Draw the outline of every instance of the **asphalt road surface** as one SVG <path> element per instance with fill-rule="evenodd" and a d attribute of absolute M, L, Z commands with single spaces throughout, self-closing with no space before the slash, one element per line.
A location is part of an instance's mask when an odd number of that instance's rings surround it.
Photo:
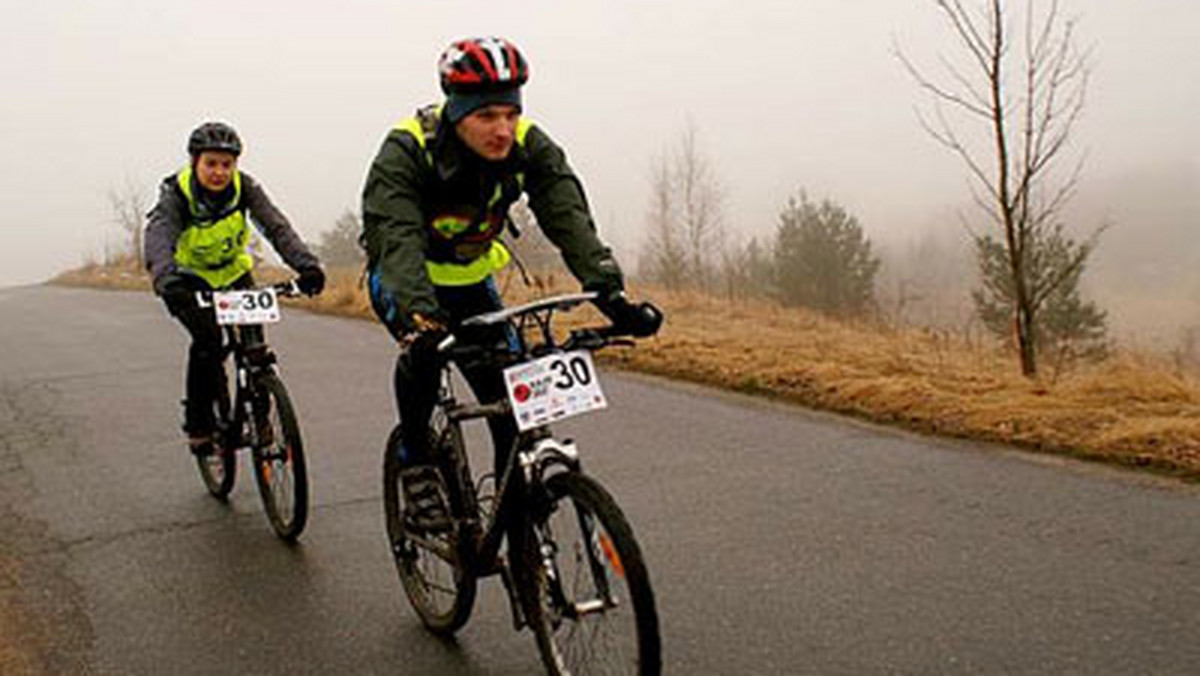
<path fill-rule="evenodd" d="M 611 372 L 603 378 L 610 409 L 561 425 L 579 441 L 586 466 L 610 488 L 627 512 L 646 553 L 658 602 L 668 674 L 1200 674 L 1200 489 L 1106 468 L 1029 456 L 995 447 L 938 441 L 772 404 Z M 185 335 L 149 295 L 33 287 L 0 290 L 0 570 L 0 614 L 51 674 L 527 674 L 541 671 L 532 636 L 513 631 L 498 579 L 484 580 L 473 618 L 454 642 L 425 633 L 403 596 L 386 547 L 380 498 L 381 447 L 395 416 L 389 383 L 394 348 L 376 324 L 290 312 L 268 332 L 299 413 L 308 451 L 314 503 L 308 528 L 295 548 L 277 541 L 264 516 L 245 459 L 229 505 L 206 495 L 178 430 Z"/>

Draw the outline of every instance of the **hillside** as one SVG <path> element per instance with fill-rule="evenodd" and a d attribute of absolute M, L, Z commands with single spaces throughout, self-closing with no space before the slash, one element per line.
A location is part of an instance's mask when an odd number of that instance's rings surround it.
<path fill-rule="evenodd" d="M 1163 359 L 1148 353 L 1121 349 L 1104 362 L 1059 372 L 1046 363 L 1043 377 L 1033 382 L 1020 377 L 1013 357 L 995 344 L 969 341 L 950 333 L 840 323 L 811 313 L 758 302 L 733 303 L 695 294 L 673 294 L 650 288 L 634 288 L 634 296 L 652 299 L 664 309 L 669 320 L 660 335 L 631 350 L 612 350 L 603 357 L 612 366 L 764 396 L 933 434 L 1014 444 L 1026 449 L 1149 469 L 1193 480 L 1200 479 L 1200 383 Z M 295 303 L 312 311 L 372 319 L 355 270 L 333 271 L 329 288 L 320 298 Z M 64 274 L 55 283 L 146 289 L 145 279 L 133 271 L 96 267 Z M 511 303 L 534 295 L 512 274 L 502 280 L 506 297 Z M 570 290 L 549 284 L 539 294 Z"/>

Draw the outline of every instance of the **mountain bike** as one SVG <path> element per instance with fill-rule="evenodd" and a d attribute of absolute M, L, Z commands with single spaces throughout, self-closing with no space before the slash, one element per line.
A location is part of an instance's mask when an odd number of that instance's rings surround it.
<path fill-rule="evenodd" d="M 509 599 L 515 629 L 531 628 L 547 671 L 552 674 L 605 673 L 658 674 L 661 670 L 661 646 L 656 608 L 647 567 L 632 528 L 611 494 L 594 478 L 584 473 L 576 443 L 553 436 L 549 423 L 606 406 L 590 353 L 611 345 L 633 345 L 608 327 L 575 329 L 560 343 L 552 331 L 552 318 L 596 297 L 592 292 L 553 297 L 473 317 L 462 323 L 464 327 L 509 324 L 517 337 L 515 346 L 458 345 L 452 335 L 438 347 L 447 358 L 429 431 L 437 465 L 446 488 L 452 524 L 445 532 L 421 532 L 406 523 L 400 474 L 401 425 L 393 429 L 386 446 L 384 464 L 384 502 L 387 531 L 397 570 L 408 600 L 426 627 L 438 634 L 451 634 L 467 623 L 475 600 L 477 579 L 499 574 Z M 471 474 L 462 428 L 465 420 L 514 415 L 519 433 L 501 476 Z M 497 402 L 459 402 L 449 363 L 462 364 L 483 359 L 503 368 L 508 398 Z"/>
<path fill-rule="evenodd" d="M 201 307 L 212 307 L 223 333 L 222 366 L 219 372 L 220 385 L 214 407 L 217 422 L 214 434 L 214 452 L 196 457 L 199 472 L 208 491 L 217 499 L 226 500 L 234 485 L 237 467 L 237 451 L 249 448 L 258 488 L 268 520 L 278 536 L 285 541 L 295 541 L 306 526 L 308 511 L 308 479 L 302 439 L 295 411 L 286 388 L 275 367 L 278 358 L 266 343 L 263 324 L 280 321 L 279 297 L 300 295 L 293 281 L 257 288 L 196 293 Z"/>

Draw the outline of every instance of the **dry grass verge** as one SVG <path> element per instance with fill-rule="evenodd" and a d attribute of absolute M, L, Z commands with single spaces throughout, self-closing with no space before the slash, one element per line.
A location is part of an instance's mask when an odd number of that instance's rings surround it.
<path fill-rule="evenodd" d="M 1193 480 L 1200 479 L 1200 386 L 1153 356 L 1120 351 L 1106 361 L 1067 372 L 1052 380 L 1027 380 L 1019 375 L 1014 357 L 993 346 L 972 344 L 954 336 L 837 322 L 812 313 L 757 302 L 733 303 L 693 294 L 673 294 L 648 289 L 634 295 L 650 297 L 666 311 L 669 320 L 660 335 L 634 350 L 610 351 L 604 360 L 620 367 L 769 397 L 934 434 L 1015 444 L 1028 449 L 1145 468 Z M 317 299 L 297 301 L 298 305 L 320 313 L 372 318 L 357 270 L 332 271 L 327 291 Z M 134 272 L 97 267 L 64 274 L 56 282 L 115 288 L 146 288 L 145 280 Z M 508 279 L 505 296 L 514 302 L 533 295 Z"/>
<path fill-rule="evenodd" d="M 37 626 L 37 622 L 27 622 L 22 616 L 22 610 L 17 601 L 19 586 L 17 575 L 17 562 L 0 555 L 0 673 L 9 676 L 31 676 L 44 673 L 38 655 L 40 644 L 31 633 L 30 627 Z"/>
<path fill-rule="evenodd" d="M 806 313 L 767 306 L 733 306 L 709 299 L 660 297 L 672 326 L 644 349 L 625 352 L 619 360 L 630 368 L 760 394 L 930 433 L 1014 444 L 1025 448 L 1154 469 L 1193 479 L 1200 478 L 1200 387 L 1148 357 L 1121 352 L 1107 361 L 1065 373 L 1054 382 L 1021 378 L 1013 356 L 993 347 L 973 345 L 953 337 L 841 324 Z"/>

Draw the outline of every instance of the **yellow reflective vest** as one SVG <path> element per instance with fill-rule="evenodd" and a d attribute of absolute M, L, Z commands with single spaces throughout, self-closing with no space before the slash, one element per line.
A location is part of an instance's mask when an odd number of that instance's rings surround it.
<path fill-rule="evenodd" d="M 233 177 L 234 195 L 214 216 L 201 213 L 192 185 L 193 170 L 189 167 L 180 171 L 175 178 L 188 203 L 189 211 L 188 226 L 176 241 L 174 259 L 178 265 L 199 276 L 215 288 L 224 288 L 253 268 L 253 259 L 246 249 L 249 239 L 249 225 L 241 199 L 241 173 L 235 170 Z"/>
<path fill-rule="evenodd" d="M 487 239 L 478 247 L 479 253 L 468 261 L 441 261 L 426 260 L 425 265 L 430 281 L 436 286 L 464 286 L 476 284 L 507 265 L 511 259 L 510 251 L 497 239 L 502 229 L 493 228 L 491 232 L 481 234 Z M 485 230 L 492 225 L 486 222 L 476 224 L 464 218 L 452 215 L 438 215 L 428 224 L 436 235 L 446 239 L 467 238 L 473 233 L 467 231 L 473 226 Z M 426 126 L 419 117 L 414 116 L 401 121 L 395 128 L 411 135 L 415 138 L 431 166 L 433 162 L 427 143 L 427 137 L 433 133 L 435 124 Z M 515 137 L 517 145 L 522 147 L 533 123 L 523 117 L 518 120 Z M 501 187 L 497 185 L 494 193 L 486 204 L 486 211 L 492 210 L 504 197 Z M 440 117 L 440 108 L 434 111 L 432 118 Z M 523 183 L 523 174 L 517 174 L 518 183 Z"/>

